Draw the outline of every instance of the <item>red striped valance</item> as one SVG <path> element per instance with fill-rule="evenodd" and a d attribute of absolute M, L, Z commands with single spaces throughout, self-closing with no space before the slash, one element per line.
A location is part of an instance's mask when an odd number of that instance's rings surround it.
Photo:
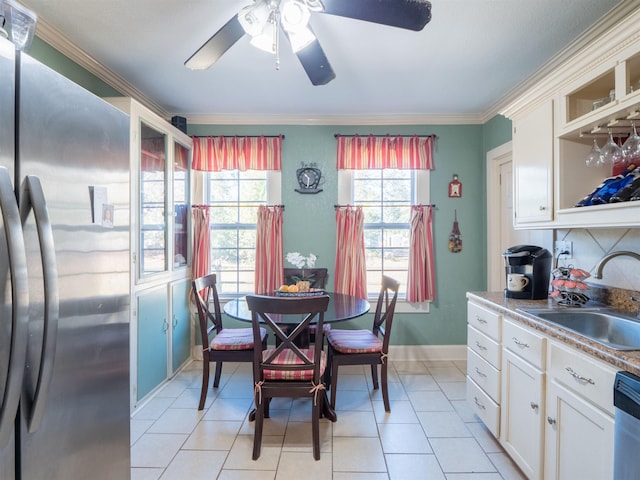
<path fill-rule="evenodd" d="M 382 168 L 403 169 L 430 170 L 434 168 L 432 151 L 434 136 L 377 136 L 373 135 L 365 136 L 356 135 L 352 136 L 346 136 L 336 135 L 338 143 L 337 150 L 337 169 L 378 169 Z"/>
<path fill-rule="evenodd" d="M 192 169 L 206 171 L 237 170 L 243 171 L 250 170 L 281 170 L 281 150 L 283 137 L 281 135 L 276 137 L 257 136 L 251 137 L 234 136 L 230 137 L 193 137 L 193 154 Z"/>

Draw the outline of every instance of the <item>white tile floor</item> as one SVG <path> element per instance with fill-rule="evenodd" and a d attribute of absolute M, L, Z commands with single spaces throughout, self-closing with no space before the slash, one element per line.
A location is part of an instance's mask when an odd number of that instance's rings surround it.
<path fill-rule="evenodd" d="M 338 422 L 321 421 L 321 459 L 314 462 L 311 451 L 310 403 L 306 400 L 273 399 L 270 419 L 266 419 L 261 455 L 257 461 L 252 460 L 253 425 L 246 416 L 252 407 L 252 384 L 250 364 L 224 364 L 221 388 L 209 391 L 204 411 L 197 411 L 200 390 L 201 364 L 196 361 L 181 372 L 131 419 L 131 480 L 239 480 L 262 479 L 407 480 L 507 480 L 524 478 L 501 447 L 465 404 L 465 362 L 417 362 L 392 362 L 390 370 L 391 413 L 385 413 L 380 391 L 372 391 L 369 367 L 341 367 L 337 403 Z"/>

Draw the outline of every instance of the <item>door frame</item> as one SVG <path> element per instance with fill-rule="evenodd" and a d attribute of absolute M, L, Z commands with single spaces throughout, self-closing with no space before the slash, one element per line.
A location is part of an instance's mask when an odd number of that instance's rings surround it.
<path fill-rule="evenodd" d="M 502 267 L 502 260 L 500 254 L 490 247 L 500 241 L 501 223 L 500 215 L 496 214 L 500 211 L 500 168 L 502 164 L 512 161 L 512 140 L 486 152 L 486 167 L 487 173 L 486 177 L 487 205 L 487 291 L 499 291 L 501 288 L 501 278 L 504 273 Z"/>

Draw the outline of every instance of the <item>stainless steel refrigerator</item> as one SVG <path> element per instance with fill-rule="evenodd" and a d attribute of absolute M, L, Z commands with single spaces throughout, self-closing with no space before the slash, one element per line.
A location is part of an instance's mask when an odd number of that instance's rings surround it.
<path fill-rule="evenodd" d="M 126 115 L 25 54 L 15 52 L 12 44 L 0 37 L 0 402 L 0 480 L 121 480 L 130 478 L 129 389 L 129 262 L 129 120 Z M 99 215 L 104 211 L 110 216 L 105 220 Z"/>

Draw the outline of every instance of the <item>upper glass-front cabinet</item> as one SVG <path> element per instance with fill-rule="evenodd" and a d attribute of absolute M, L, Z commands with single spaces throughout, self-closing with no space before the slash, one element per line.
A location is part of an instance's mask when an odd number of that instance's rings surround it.
<path fill-rule="evenodd" d="M 180 277 L 179 270 L 187 274 L 191 255 L 190 214 L 191 138 L 159 116 L 131 98 L 115 97 L 105 99 L 131 116 L 130 138 L 131 160 L 131 196 L 132 218 L 137 224 L 132 230 L 132 281 L 136 284 L 152 285 L 168 274 L 172 278 Z"/>

